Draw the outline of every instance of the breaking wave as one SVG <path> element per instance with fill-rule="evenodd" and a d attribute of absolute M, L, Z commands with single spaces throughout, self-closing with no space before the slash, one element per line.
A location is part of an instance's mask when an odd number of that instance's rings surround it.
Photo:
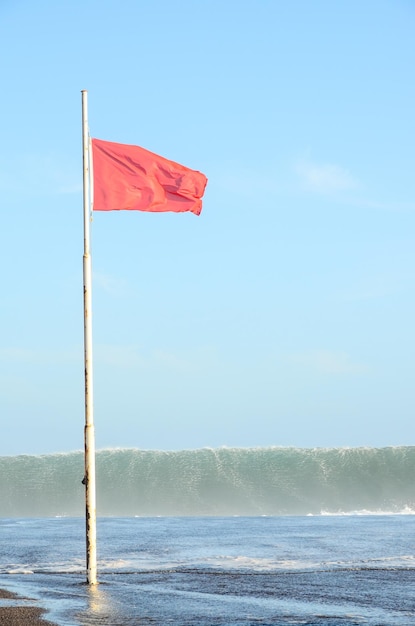
<path fill-rule="evenodd" d="M 226 448 L 173 451 L 154 451 L 134 449 L 113 449 L 97 451 L 97 516 L 212 515 L 285 515 L 373 513 L 415 513 L 415 447 L 305 449 L 301 448 L 268 447 L 264 448 Z M 79 516 L 84 515 L 83 451 L 67 453 L 0 457 L 0 517 Z"/>

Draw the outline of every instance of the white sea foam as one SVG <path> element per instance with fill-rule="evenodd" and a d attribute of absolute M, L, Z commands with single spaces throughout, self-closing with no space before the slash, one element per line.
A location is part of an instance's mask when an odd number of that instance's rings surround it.
<path fill-rule="evenodd" d="M 332 511 L 322 510 L 320 513 L 321 516 L 385 516 L 408 515 L 415 515 L 415 509 L 408 506 L 406 506 L 401 509 L 397 510 L 370 510 L 364 509 L 349 511 Z M 308 514 L 309 516 L 313 516 L 313 514 Z"/>

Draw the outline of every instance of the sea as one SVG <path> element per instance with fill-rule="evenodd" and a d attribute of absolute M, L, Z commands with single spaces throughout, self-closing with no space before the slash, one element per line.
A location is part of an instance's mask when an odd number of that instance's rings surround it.
<path fill-rule="evenodd" d="M 98 585 L 86 585 L 85 560 L 85 532 L 82 452 L 34 456 L 0 457 L 0 587 L 24 596 L 24 600 L 0 599 L 0 607 L 26 604 L 46 609 L 46 617 L 61 626 L 163 626 L 209 626 L 326 625 L 414 626 L 415 622 L 415 447 L 302 449 L 273 447 L 265 448 L 220 448 L 168 452 L 131 449 L 103 450 L 97 453 L 97 514 Z"/>

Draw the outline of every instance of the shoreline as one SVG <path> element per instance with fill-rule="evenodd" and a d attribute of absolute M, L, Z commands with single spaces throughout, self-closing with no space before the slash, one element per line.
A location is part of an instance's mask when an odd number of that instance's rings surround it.
<path fill-rule="evenodd" d="M 36 605 L 36 601 L 31 598 L 24 597 L 4 589 L 0 589 L 0 626 L 58 626 L 54 623 L 44 617 L 47 612 L 44 608 L 40 608 Z M 11 605 L 7 606 L 8 599 Z"/>

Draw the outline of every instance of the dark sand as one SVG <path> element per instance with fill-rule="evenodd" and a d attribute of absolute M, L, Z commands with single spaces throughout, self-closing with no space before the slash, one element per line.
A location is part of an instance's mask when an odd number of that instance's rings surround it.
<path fill-rule="evenodd" d="M 33 600 L 20 597 L 10 592 L 0 589 L 0 601 L 9 600 L 13 600 L 13 605 L 9 606 L 0 606 L 0 626 L 52 626 L 52 622 L 42 619 L 42 616 L 45 611 L 30 604 Z M 21 606 L 16 606 L 16 601 L 21 602 Z M 3 604 L 7 604 L 7 602 L 3 602 Z"/>

